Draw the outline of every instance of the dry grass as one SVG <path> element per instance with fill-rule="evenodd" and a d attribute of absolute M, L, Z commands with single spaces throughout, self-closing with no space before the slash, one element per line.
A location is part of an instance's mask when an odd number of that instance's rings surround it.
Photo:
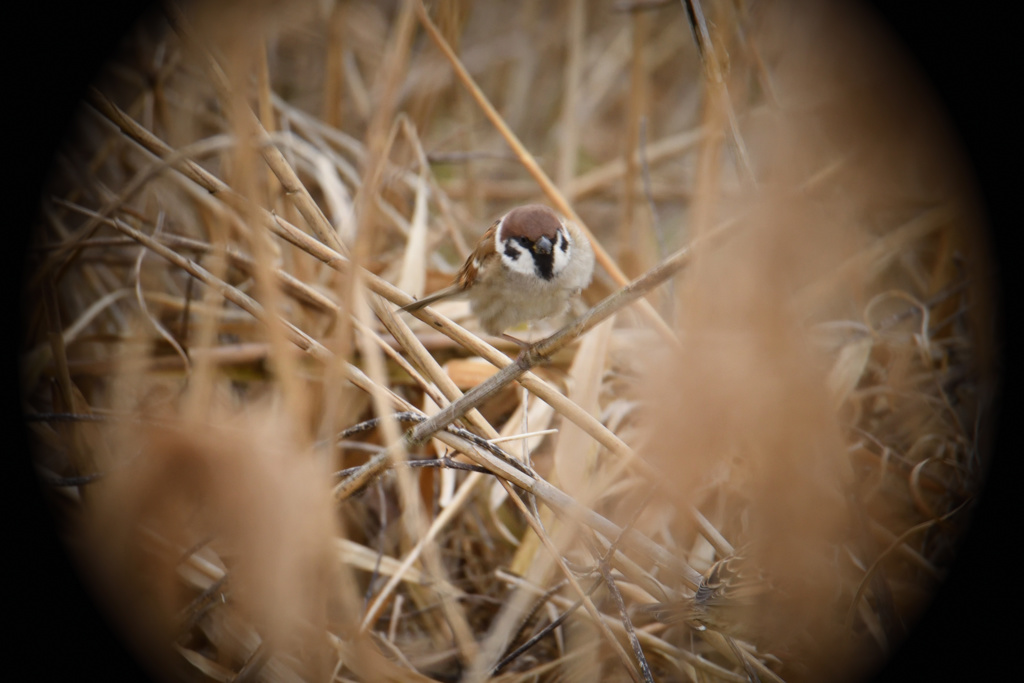
<path fill-rule="evenodd" d="M 940 120 L 901 61 L 864 24 L 820 7 L 798 12 L 785 3 L 695 3 L 694 30 L 680 4 L 571 2 L 553 10 L 538 2 L 352 2 L 299 4 L 204 3 L 169 8 L 140 27 L 89 95 L 44 201 L 27 292 L 35 305 L 22 366 L 39 471 L 66 523 L 67 539 L 133 642 L 167 678 L 189 680 L 833 680 L 865 674 L 898 644 L 948 567 L 984 473 L 992 345 L 985 255 L 966 175 Z M 575 320 L 541 323 L 527 353 L 478 334 L 465 303 L 446 303 L 405 316 L 394 309 L 447 283 L 473 241 L 494 216 L 525 201 L 545 201 L 590 230 L 600 266 Z M 728 591 L 725 605 L 693 598 L 720 559 L 741 566 L 754 595 Z"/>

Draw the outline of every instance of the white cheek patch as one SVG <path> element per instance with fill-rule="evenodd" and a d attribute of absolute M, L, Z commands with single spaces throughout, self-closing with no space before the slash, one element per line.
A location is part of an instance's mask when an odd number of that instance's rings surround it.
<path fill-rule="evenodd" d="M 560 227 L 557 233 L 555 243 L 553 246 L 553 275 L 557 276 L 568 265 L 572 252 L 573 246 L 566 230 Z"/>
<path fill-rule="evenodd" d="M 510 270 L 525 275 L 535 275 L 535 267 L 533 258 L 529 251 L 513 240 L 511 240 L 503 245 L 497 244 L 501 258 L 505 266 Z"/>

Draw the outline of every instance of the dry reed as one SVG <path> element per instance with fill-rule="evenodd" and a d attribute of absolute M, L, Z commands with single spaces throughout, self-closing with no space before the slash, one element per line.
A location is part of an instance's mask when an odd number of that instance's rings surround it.
<path fill-rule="evenodd" d="M 90 93 L 44 199 L 27 290 L 33 303 L 22 370 L 39 472 L 68 523 L 68 541 L 134 647 L 166 678 L 186 680 L 835 680 L 868 674 L 900 642 L 948 567 L 984 473 L 992 352 L 986 256 L 968 179 L 939 116 L 899 57 L 852 10 L 767 3 L 572 3 L 373 2 L 172 4 L 139 28 Z M 464 302 L 445 303 L 405 316 L 394 309 L 446 283 L 481 229 L 513 204 L 545 200 L 591 232 L 600 266 L 573 319 L 540 323 L 524 352 L 478 334 Z M 706 599 L 728 560 L 745 578 Z"/>

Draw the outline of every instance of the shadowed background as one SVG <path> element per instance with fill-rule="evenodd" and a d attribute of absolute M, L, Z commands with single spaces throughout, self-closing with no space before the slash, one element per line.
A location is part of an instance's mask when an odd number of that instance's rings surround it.
<path fill-rule="evenodd" d="M 780 271 L 778 270 L 773 270 L 771 265 L 771 260 L 769 259 L 763 263 L 758 258 L 758 263 L 761 263 L 767 270 L 767 274 L 766 276 L 765 271 L 760 271 L 755 268 L 753 272 L 747 272 L 752 269 L 748 267 L 743 267 L 742 255 L 740 255 L 738 260 L 733 260 L 731 265 L 728 267 L 737 267 L 736 264 L 739 264 L 739 271 L 745 275 L 751 275 L 754 284 L 765 282 L 767 280 L 775 280 L 768 276 Z M 702 266 L 698 265 L 695 269 L 695 272 L 700 273 L 708 273 L 709 277 L 720 289 L 723 276 L 721 274 L 721 266 L 716 264 L 712 258 L 712 262 Z M 726 297 L 726 298 L 734 303 L 741 303 L 743 300 L 742 286 L 743 282 L 741 278 L 737 278 L 734 277 L 728 282 L 739 289 L 738 296 L 730 297 Z M 700 377 L 695 377 L 692 381 L 696 383 L 701 388 L 714 393 L 714 382 L 710 388 L 707 381 L 700 381 Z M 742 313 L 746 310 L 749 314 L 750 311 L 745 309 L 740 306 L 729 315 L 722 315 L 727 319 L 736 319 L 743 316 L 739 313 Z M 716 344 L 716 347 L 713 352 L 720 355 L 725 355 L 726 351 L 720 344 Z M 750 415 L 752 411 L 756 411 L 758 405 L 752 405 L 752 407 L 747 407 L 744 404 L 744 408 L 748 408 L 752 410 L 746 410 L 739 412 L 745 415 Z M 756 386 L 756 377 L 752 378 L 749 373 L 743 380 L 754 382 L 752 385 L 745 385 L 749 388 L 752 386 Z M 699 320 L 699 311 L 693 310 L 693 307 L 686 309 L 691 312 L 683 313 L 692 315 Z M 725 292 L 720 292 L 714 288 L 705 291 L 710 294 L 719 294 L 725 296 Z M 794 280 L 799 280 L 801 273 L 785 273 L 793 275 Z M 752 362 L 751 369 L 756 371 L 759 368 L 757 362 Z M 756 321 L 751 321 L 751 315 L 746 315 L 746 322 L 752 323 L 756 323 Z M 693 371 L 692 365 L 688 371 L 685 367 L 680 371 L 684 373 Z M 603 241 L 606 240 L 613 244 L 613 239 L 603 237 L 599 235 Z M 708 306 L 715 308 L 718 312 L 716 315 L 721 312 L 721 306 Z M 748 244 L 744 245 L 750 249 L 751 244 L 751 240 L 744 240 Z M 695 277 L 685 282 L 689 283 L 695 280 L 699 282 L 696 275 L 694 276 Z M 703 330 L 707 330 L 707 320 L 706 322 L 701 324 Z M 712 376 L 721 379 L 721 375 L 716 373 Z M 772 301 L 776 299 L 770 296 L 765 300 Z M 681 292 L 680 297 L 686 296 L 686 292 Z M 687 380 L 683 379 L 683 386 L 687 386 L 685 383 Z M 729 367 L 735 367 L 730 361 Z M 751 140 L 752 142 L 756 139 L 752 136 Z M 787 207 L 782 208 L 786 210 L 791 210 Z M 757 229 L 756 227 L 754 228 L 745 228 L 748 229 Z M 699 349 L 699 342 L 696 343 Z M 756 274 L 759 278 L 754 278 Z M 790 283 L 791 288 L 794 283 Z M 704 372 L 708 372 L 706 367 Z M 714 401 L 710 402 L 713 406 Z M 679 385 L 673 385 L 674 388 Z M 781 213 L 777 215 L 785 215 Z M 683 32 L 681 35 L 685 35 Z M 807 276 L 811 275 L 803 275 Z"/>

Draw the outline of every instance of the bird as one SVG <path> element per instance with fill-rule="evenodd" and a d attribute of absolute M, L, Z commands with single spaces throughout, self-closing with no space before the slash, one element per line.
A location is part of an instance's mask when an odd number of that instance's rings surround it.
<path fill-rule="evenodd" d="M 588 238 L 576 224 L 561 217 L 549 207 L 538 204 L 528 204 L 511 209 L 489 227 L 461 268 L 451 285 L 399 309 L 411 312 L 450 297 L 468 298 L 472 312 L 486 333 L 498 336 L 514 326 L 562 314 L 567 310 L 570 300 L 590 284 L 594 266 L 594 253 Z"/>

